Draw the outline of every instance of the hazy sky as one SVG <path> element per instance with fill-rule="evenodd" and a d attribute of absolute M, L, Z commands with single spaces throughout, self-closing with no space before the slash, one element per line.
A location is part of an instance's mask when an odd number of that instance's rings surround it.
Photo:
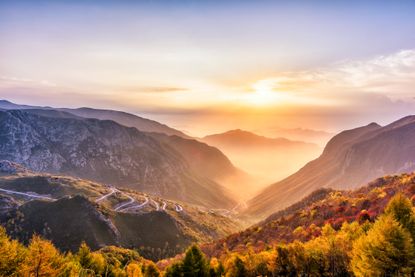
<path fill-rule="evenodd" d="M 414 112 L 415 64 L 415 1 L 220 1 L 25 1 L 0 1 L 0 97 L 19 103 L 71 107 L 86 106 L 119 109 L 143 115 L 197 135 L 239 128 L 251 130 L 270 135 L 275 127 L 302 127 L 334 131 L 375 121 L 385 123 Z"/>

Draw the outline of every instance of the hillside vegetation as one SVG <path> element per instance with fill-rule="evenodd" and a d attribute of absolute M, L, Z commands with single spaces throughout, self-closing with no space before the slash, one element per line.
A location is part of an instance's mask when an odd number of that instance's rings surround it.
<path fill-rule="evenodd" d="M 360 189 L 349 191 L 344 191 L 328 189 L 321 189 L 316 191 L 297 203 L 283 210 L 273 214 L 263 221 L 243 231 L 231 235 L 214 243 L 203 246 L 204 251 L 211 256 L 221 255 L 224 251 L 231 251 L 242 252 L 250 249 L 261 251 L 284 242 L 300 241 L 304 242 L 314 238 L 320 236 L 324 225 L 328 224 L 336 230 L 340 230 L 344 223 L 363 222 L 367 220 L 372 222 L 383 212 L 386 205 L 395 194 L 401 193 L 411 199 L 415 199 L 415 174 L 401 174 L 403 175 L 386 176 L 375 180 Z"/>
<path fill-rule="evenodd" d="M 231 251 L 227 249 L 219 255 L 212 257 L 207 256 L 196 246 L 190 247 L 184 254 L 169 261 L 161 261 L 156 266 L 151 262 L 141 257 L 136 251 L 112 247 L 107 247 L 93 252 L 83 243 L 75 254 L 68 253 L 62 254 L 49 242 L 35 235 L 26 247 L 8 237 L 3 229 L 0 229 L 0 275 L 42 276 L 161 276 L 230 276 L 234 277 L 277 276 L 410 276 L 415 271 L 415 216 L 412 201 L 400 192 L 391 198 L 382 213 L 374 220 L 369 216 L 362 216 L 351 223 L 344 221 L 340 227 L 334 228 L 332 224 L 326 223 L 305 242 L 298 241 L 269 245 L 266 249 L 260 250 L 248 246 L 243 252 Z M 381 199 L 388 199 L 385 195 Z"/>

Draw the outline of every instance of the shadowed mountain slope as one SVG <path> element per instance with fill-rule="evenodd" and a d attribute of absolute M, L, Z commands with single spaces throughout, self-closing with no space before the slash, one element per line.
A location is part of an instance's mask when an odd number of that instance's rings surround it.
<path fill-rule="evenodd" d="M 342 132 L 329 141 L 320 157 L 310 162 L 296 173 L 283 180 L 268 187 L 261 193 L 248 202 L 248 214 L 262 217 L 284 208 L 319 188 L 349 189 L 358 187 L 377 176 L 407 172 L 410 172 L 415 169 L 415 126 L 415 116 L 409 116 L 383 127 L 373 123 L 366 126 Z"/>
<path fill-rule="evenodd" d="M 196 174 L 183 156 L 173 148 L 136 129 L 123 126 L 113 121 L 81 118 L 57 111 L 40 111 L 39 113 L 29 110 L 0 111 L 0 159 L 8 160 L 19 163 L 34 171 L 56 173 L 80 177 L 125 187 L 131 188 L 169 198 L 212 207 L 232 207 L 235 203 L 226 196 L 226 192 L 222 186 L 207 177 Z M 54 116 L 45 116 L 45 112 Z"/>
<path fill-rule="evenodd" d="M 116 245 L 129 248 L 140 249 L 140 253 L 152 259 L 158 259 L 174 255 L 182 251 L 190 244 L 196 242 L 207 242 L 221 237 L 239 229 L 239 224 L 228 216 L 191 205 L 131 190 L 120 189 L 85 180 L 70 177 L 21 171 L 22 166 L 6 161 L 0 161 L 0 169 L 2 174 L 0 178 L 0 224 L 6 227 L 8 233 L 22 241 L 27 243 L 34 233 L 39 234 L 50 240 L 61 249 L 75 251 L 83 240 L 94 249 L 110 245 Z"/>

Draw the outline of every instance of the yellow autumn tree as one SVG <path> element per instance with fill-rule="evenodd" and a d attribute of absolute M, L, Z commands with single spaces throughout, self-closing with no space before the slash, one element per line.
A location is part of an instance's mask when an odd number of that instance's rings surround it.
<path fill-rule="evenodd" d="M 415 269 L 414 264 L 414 248 L 410 232 L 404 228 L 392 215 L 387 214 L 380 217 L 366 235 L 362 236 L 356 240 L 353 246 L 351 265 L 355 276 L 405 276 Z"/>
<path fill-rule="evenodd" d="M 64 257 L 63 257 L 50 241 L 42 239 L 38 236 L 34 235 L 31 240 L 26 252 L 25 258 L 23 262 L 20 267 L 20 274 L 23 276 L 33 276 L 37 277 L 46 276 L 58 276 L 61 272 L 64 267 L 65 263 Z"/>
<path fill-rule="evenodd" d="M 24 246 L 19 243 L 17 240 L 12 240 L 8 237 L 4 228 L 0 226 L 0 276 L 10 276 L 15 274 L 25 257 L 25 250 Z"/>
<path fill-rule="evenodd" d="M 138 263 L 132 262 L 133 263 L 129 263 L 126 268 L 126 272 L 128 277 L 143 277 L 142 270 L 141 266 Z"/>

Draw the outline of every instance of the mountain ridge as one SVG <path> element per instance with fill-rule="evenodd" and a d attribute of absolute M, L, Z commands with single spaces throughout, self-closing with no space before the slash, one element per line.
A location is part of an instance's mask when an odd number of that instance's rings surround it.
<path fill-rule="evenodd" d="M 234 203 L 227 195 L 223 187 L 206 177 L 193 173 L 187 162 L 177 151 L 132 127 L 125 127 L 113 121 L 108 120 L 48 117 L 20 110 L 0 111 L 1 122 L 0 127 L 1 133 L 5 134 L 2 139 L 0 158 L 20 163 L 35 171 L 41 171 L 55 173 L 61 173 L 137 189 L 180 200 L 211 206 L 231 207 Z"/>
<path fill-rule="evenodd" d="M 321 156 L 307 164 L 297 172 L 283 180 L 271 185 L 249 201 L 247 213 L 252 215 L 267 216 L 273 211 L 284 208 L 315 190 L 319 188 L 349 189 L 357 187 L 380 175 L 401 173 L 410 171 L 415 169 L 414 157 L 415 153 L 415 146 L 411 138 L 415 133 L 415 116 L 409 116 L 382 127 L 376 123 L 372 123 L 365 126 L 341 132 L 328 142 Z"/>

